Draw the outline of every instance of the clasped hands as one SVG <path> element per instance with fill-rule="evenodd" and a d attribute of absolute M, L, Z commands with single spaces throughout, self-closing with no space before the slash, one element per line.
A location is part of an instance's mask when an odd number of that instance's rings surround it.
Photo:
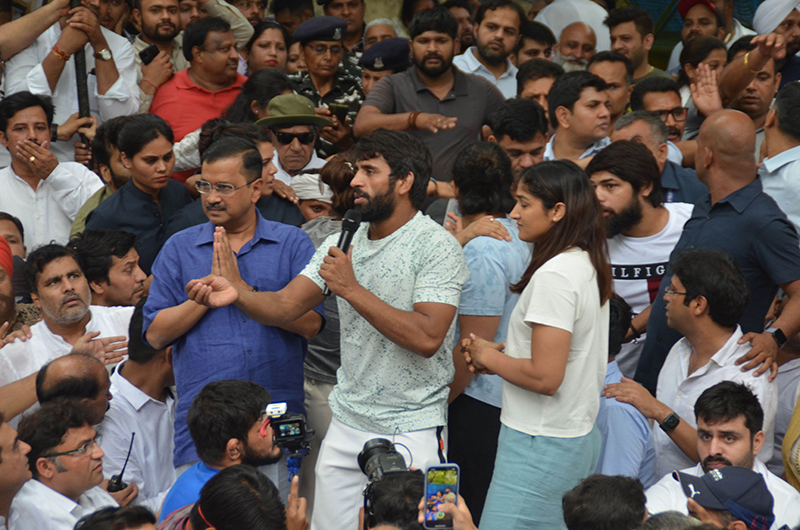
<path fill-rule="evenodd" d="M 486 366 L 491 363 L 491 358 L 504 353 L 506 343 L 493 343 L 479 337 L 471 333 L 469 338 L 466 338 L 461 341 L 461 351 L 464 355 L 465 360 L 469 369 L 472 373 L 489 374 L 495 374 Z"/>
<path fill-rule="evenodd" d="M 239 289 L 252 292 L 253 288 L 244 282 L 239 272 L 237 259 L 232 249 L 225 229 L 218 225 L 215 229 L 214 238 L 211 274 L 201 279 L 191 280 L 186 287 L 188 298 L 201 305 L 213 308 L 222 307 L 235 303 L 239 297 Z"/>

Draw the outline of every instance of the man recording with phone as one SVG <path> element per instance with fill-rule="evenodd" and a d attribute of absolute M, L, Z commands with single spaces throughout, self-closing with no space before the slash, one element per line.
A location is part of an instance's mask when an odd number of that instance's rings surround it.
<path fill-rule="evenodd" d="M 403 132 L 380 129 L 364 137 L 352 151 L 358 170 L 352 181 L 356 209 L 361 211 L 363 221 L 354 234 L 350 250 L 335 247 L 340 235 L 331 235 L 319 248 L 304 271 L 278 292 L 254 292 L 216 273 L 188 283 L 187 291 L 191 301 L 214 308 L 232 305 L 261 324 L 276 326 L 285 325 L 324 301 L 323 289 L 327 286 L 338 297 L 341 337 L 341 368 L 329 399 L 333 417 L 317 462 L 312 530 L 350 530 L 356 527 L 363 486 L 368 482 L 356 460 L 365 442 L 375 438 L 387 438 L 406 447 L 414 461 L 406 463 L 420 469 L 445 460 L 446 444 L 442 436 L 446 424 L 445 411 L 454 370 L 450 351 L 455 331 L 454 320 L 463 285 L 469 276 L 461 246 L 442 227 L 418 211 L 424 202 L 432 164 L 431 151 L 419 140 Z"/>

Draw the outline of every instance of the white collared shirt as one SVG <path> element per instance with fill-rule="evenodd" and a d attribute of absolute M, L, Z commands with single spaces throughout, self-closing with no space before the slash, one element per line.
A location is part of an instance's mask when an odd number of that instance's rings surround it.
<path fill-rule="evenodd" d="M 800 233 L 800 202 L 798 198 L 800 194 L 800 145 L 787 150 L 773 157 L 764 159 L 759 170 L 759 174 L 764 192 L 772 197 L 794 226 Z"/>
<path fill-rule="evenodd" d="M 47 178 L 39 182 L 35 190 L 24 180 L 15 173 L 11 165 L 0 170 L 0 210 L 20 218 L 25 230 L 24 242 L 29 251 L 52 240 L 64 245 L 68 240 L 72 224 L 79 210 L 88 199 L 104 185 L 101 179 L 84 165 L 73 162 L 64 162 L 59 164 Z"/>
<path fill-rule="evenodd" d="M 593 156 L 606 147 L 612 142 L 610 140 L 607 136 L 598 140 L 588 148 L 586 150 L 579 158 L 580 159 Z M 543 161 L 548 161 L 557 160 L 554 154 L 553 148 L 554 144 L 555 134 L 553 135 L 546 145 Z"/>
<path fill-rule="evenodd" d="M 751 343 L 736 344 L 743 334 L 739 325 L 722 348 L 713 355 L 708 363 L 688 376 L 688 371 L 692 347 L 687 338 L 681 338 L 671 349 L 659 374 L 656 398 L 669 407 L 683 420 L 696 429 L 694 406 L 699 396 L 707 389 L 722 381 L 731 381 L 745 384 L 757 397 L 762 407 L 764 414 L 763 430 L 768 441 L 774 438 L 774 419 L 777 408 L 777 384 L 769 382 L 766 376 L 755 377 L 752 370 L 748 372 L 742 372 L 740 366 L 735 365 L 735 361 L 751 349 Z M 655 476 L 659 477 L 678 469 L 682 469 L 694 464 L 658 425 L 654 424 L 653 437 L 656 454 Z M 768 462 L 772 455 L 772 443 L 766 443 L 757 457 L 763 461 Z"/>
<path fill-rule="evenodd" d="M 112 506 L 118 506 L 117 502 L 104 490 L 98 486 L 89 489 L 80 496 L 77 503 L 35 479 L 30 479 L 23 486 L 12 501 L 8 524 L 9 530 L 72 530 L 79 519 L 100 509 Z"/>
<path fill-rule="evenodd" d="M 176 477 L 173 461 L 175 409 L 175 399 L 169 394 L 165 403 L 152 398 L 123 377 L 118 369 L 112 374 L 110 391 L 113 396 L 103 422 L 98 427 L 100 445 L 105 453 L 103 460 L 105 477 L 110 478 L 121 471 L 130 447 L 131 433 L 135 432 L 133 448 L 122 479 L 127 483 L 137 483 L 139 493 L 133 504 L 143 505 L 157 514 L 165 497 L 175 481 Z"/>
<path fill-rule="evenodd" d="M 275 175 L 275 179 L 285 183 L 285 184 L 289 185 L 291 184 L 292 176 L 282 167 L 280 158 L 277 154 L 277 148 L 276 151 L 276 155 L 273 161 L 278 171 Z M 301 173 L 305 170 L 322 168 L 327 163 L 316 155 L 316 150 L 312 150 L 312 155 L 309 161 L 297 174 Z"/>
<path fill-rule="evenodd" d="M 464 53 L 453 58 L 453 65 L 463 72 L 470 74 L 478 75 L 486 79 L 496 86 L 506 99 L 515 98 L 517 91 L 517 86 L 516 75 L 518 70 L 508 58 L 506 58 L 506 71 L 498 78 L 491 72 L 477 59 L 476 55 L 478 51 L 476 46 L 472 46 Z"/>
<path fill-rule="evenodd" d="M 56 23 L 39 36 L 31 45 L 6 62 L 5 77 L 6 96 L 23 91 L 51 97 L 55 108 L 54 123 L 63 125 L 71 115 L 79 111 L 76 80 L 75 61 L 71 60 L 66 64 L 56 86 L 52 92 L 41 62 L 52 53 L 52 48 L 58 41 L 62 32 L 60 25 Z M 91 114 L 98 118 L 99 125 L 115 117 L 137 114 L 139 110 L 139 89 L 136 82 L 137 74 L 132 46 L 127 39 L 106 29 L 101 28 L 119 75 L 117 81 L 102 95 L 98 94 L 95 71 L 96 63 L 92 46 L 88 42 L 84 49 L 86 60 L 89 100 Z M 74 142 L 79 140 L 77 134 L 65 142 L 53 142 L 51 149 L 61 162 L 74 161 Z"/>
<path fill-rule="evenodd" d="M 775 519 L 771 529 L 776 530 L 786 525 L 794 529 L 800 522 L 800 494 L 790 485 L 769 471 L 763 463 L 757 459 L 754 462 L 752 470 L 763 475 L 767 488 L 773 496 L 774 506 L 773 510 Z M 677 511 L 688 516 L 687 498 L 680 483 L 674 479 L 671 472 L 645 491 L 646 493 L 648 514 L 653 515 L 667 511 Z M 681 473 L 700 477 L 704 474 L 701 463 L 692 467 L 680 470 Z"/>
<path fill-rule="evenodd" d="M 0 349 L 0 387 L 12 383 L 37 372 L 45 363 L 69 353 L 73 347 L 61 336 L 53 333 L 47 326 L 46 322 L 42 320 L 31 327 L 32 338 L 24 342 L 18 339 Z M 118 336 L 125 336 L 127 341 L 129 324 L 134 307 L 113 307 L 91 306 L 91 317 L 86 326 L 86 332 L 95 331 L 101 332 L 98 338 Z M 19 416 L 8 423 L 16 428 Z"/>

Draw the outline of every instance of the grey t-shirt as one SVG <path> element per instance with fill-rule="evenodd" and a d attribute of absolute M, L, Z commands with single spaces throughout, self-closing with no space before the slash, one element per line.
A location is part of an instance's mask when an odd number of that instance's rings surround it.
<path fill-rule="evenodd" d="M 362 106 L 372 105 L 385 114 L 399 114 L 418 110 L 424 113 L 440 114 L 445 116 L 459 118 L 456 126 L 452 129 L 439 131 L 435 134 L 427 130 L 406 131 L 428 145 L 433 155 L 433 167 L 432 178 L 443 181 L 450 181 L 453 163 L 457 155 L 466 147 L 480 140 L 481 127 L 489 122 L 489 117 L 505 100 L 501 92 L 487 80 L 478 76 L 464 73 L 454 67 L 453 71 L 455 76 L 454 85 L 450 92 L 440 101 L 418 77 L 416 68 L 412 67 L 407 71 L 387 76 L 378 82 L 369 93 Z"/>
<path fill-rule="evenodd" d="M 308 350 L 304 362 L 304 373 L 307 378 L 329 384 L 336 384 L 336 372 L 340 365 L 340 334 L 337 296 L 332 294 L 324 303 L 326 325 L 322 332 L 308 342 Z M 333 219 L 329 217 L 319 217 L 304 224 L 302 228 L 310 237 L 315 248 L 319 248 L 328 237 L 341 232 L 342 221 Z"/>

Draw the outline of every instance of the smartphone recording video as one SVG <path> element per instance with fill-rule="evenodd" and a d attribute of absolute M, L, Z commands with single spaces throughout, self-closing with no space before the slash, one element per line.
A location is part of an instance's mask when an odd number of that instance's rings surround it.
<path fill-rule="evenodd" d="M 457 504 L 459 490 L 460 470 L 457 464 L 443 464 L 429 467 L 426 472 L 425 491 L 425 520 L 423 525 L 427 528 L 436 529 L 453 528 L 452 516 L 441 511 L 441 507 L 446 504 Z"/>

